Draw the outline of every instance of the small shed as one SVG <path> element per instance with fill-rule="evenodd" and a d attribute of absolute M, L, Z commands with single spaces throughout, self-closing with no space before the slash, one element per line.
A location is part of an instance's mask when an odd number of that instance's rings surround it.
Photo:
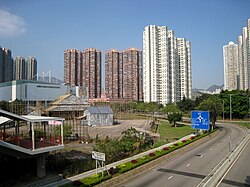
<path fill-rule="evenodd" d="M 113 112 L 111 108 L 107 107 L 88 107 L 84 112 L 84 116 L 86 117 L 86 121 L 88 126 L 108 126 L 113 125 Z"/>

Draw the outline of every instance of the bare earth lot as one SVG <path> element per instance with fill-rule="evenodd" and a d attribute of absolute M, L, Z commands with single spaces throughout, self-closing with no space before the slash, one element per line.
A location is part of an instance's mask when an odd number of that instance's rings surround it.
<path fill-rule="evenodd" d="M 118 138 L 122 136 L 122 132 L 132 127 L 143 131 L 151 129 L 150 128 L 150 121 L 148 120 L 119 120 L 119 124 L 118 124 L 111 126 L 106 126 L 98 127 L 96 126 L 88 127 L 88 133 L 91 139 L 95 139 L 97 134 L 99 139 L 105 139 L 107 135 L 110 138 Z M 87 152 L 91 151 L 92 149 L 93 144 L 92 143 L 88 144 L 83 143 L 81 144 L 80 145 L 78 141 L 77 141 L 65 144 L 65 146 L 66 149 L 72 149 Z"/>

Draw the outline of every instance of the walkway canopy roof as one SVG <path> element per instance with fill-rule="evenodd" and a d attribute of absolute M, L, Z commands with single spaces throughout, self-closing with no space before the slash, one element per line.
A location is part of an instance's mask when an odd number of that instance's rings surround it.
<path fill-rule="evenodd" d="M 8 119 L 11 120 L 21 121 L 32 122 L 37 122 L 54 121 L 62 121 L 65 119 L 63 118 L 54 117 L 38 116 L 34 116 L 28 115 L 22 116 L 8 112 L 4 110 L 0 109 L 0 125 L 8 121 Z M 4 118 L 1 118 L 2 117 Z"/>

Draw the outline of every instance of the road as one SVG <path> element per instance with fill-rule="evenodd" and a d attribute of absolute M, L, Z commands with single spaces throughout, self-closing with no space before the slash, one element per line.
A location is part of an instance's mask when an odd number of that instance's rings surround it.
<path fill-rule="evenodd" d="M 157 187 L 166 186 L 170 187 L 185 186 L 189 187 L 197 186 L 206 175 L 225 157 L 227 153 L 231 150 L 241 141 L 243 137 L 247 132 L 241 128 L 237 126 L 226 124 L 220 124 L 220 130 L 219 135 L 215 137 L 197 147 L 192 150 L 169 161 L 163 165 L 157 167 L 147 172 L 134 177 L 134 178 L 122 184 L 116 186 L 129 187 Z"/>
<path fill-rule="evenodd" d="M 226 175 L 222 182 L 219 186 L 220 187 L 240 186 L 250 186 L 250 156 L 249 158 L 250 152 L 250 144 L 248 141 L 248 145 L 236 161 L 232 167 Z"/>

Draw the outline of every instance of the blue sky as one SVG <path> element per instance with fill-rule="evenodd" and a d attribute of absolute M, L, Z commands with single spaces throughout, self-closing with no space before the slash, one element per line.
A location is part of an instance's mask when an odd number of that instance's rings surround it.
<path fill-rule="evenodd" d="M 38 73 L 52 71 L 53 76 L 63 79 L 63 53 L 65 49 L 73 48 L 81 50 L 92 47 L 102 50 L 103 55 L 105 50 L 114 49 L 122 50 L 133 47 L 142 49 L 142 33 L 146 25 L 165 25 L 170 29 L 174 30 L 177 37 L 184 37 L 192 43 L 192 66 L 193 88 L 207 88 L 214 84 L 223 85 L 223 58 L 222 47 L 230 41 L 237 42 L 237 36 L 241 34 L 242 28 L 247 25 L 247 19 L 250 18 L 250 0 L 173 0 L 134 0 L 0 0 L 0 46 L 12 49 L 13 57 L 20 56 L 35 56 L 38 61 Z"/>

